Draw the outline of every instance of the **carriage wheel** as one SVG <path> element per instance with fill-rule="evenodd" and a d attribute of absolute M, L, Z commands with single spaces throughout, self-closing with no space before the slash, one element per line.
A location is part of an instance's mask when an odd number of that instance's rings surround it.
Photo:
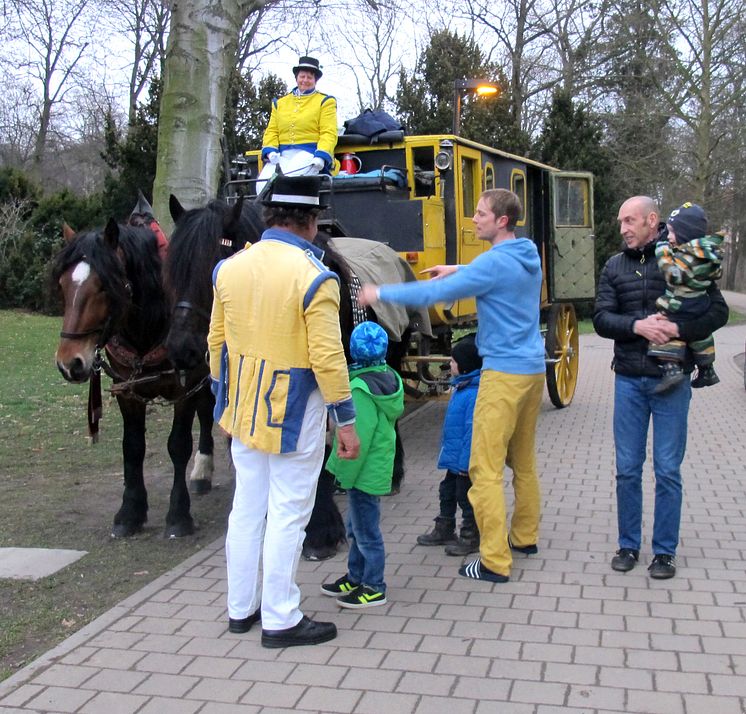
<path fill-rule="evenodd" d="M 547 328 L 545 340 L 545 349 L 547 357 L 546 380 L 549 397 L 555 407 L 563 408 L 569 405 L 573 398 L 577 383 L 579 362 L 578 325 L 573 304 L 551 304 L 547 320 Z"/>

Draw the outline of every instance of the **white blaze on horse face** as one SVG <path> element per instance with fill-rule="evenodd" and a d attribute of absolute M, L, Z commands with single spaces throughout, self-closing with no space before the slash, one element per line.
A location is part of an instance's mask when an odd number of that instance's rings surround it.
<path fill-rule="evenodd" d="M 82 261 L 77 264 L 71 276 L 74 283 L 81 286 L 90 275 L 91 269 L 89 263 Z"/>
<path fill-rule="evenodd" d="M 75 290 L 72 297 L 72 306 L 75 306 L 77 302 L 78 293 L 91 274 L 91 266 L 85 261 L 80 261 L 75 267 L 71 275 L 71 280 L 75 286 Z"/>

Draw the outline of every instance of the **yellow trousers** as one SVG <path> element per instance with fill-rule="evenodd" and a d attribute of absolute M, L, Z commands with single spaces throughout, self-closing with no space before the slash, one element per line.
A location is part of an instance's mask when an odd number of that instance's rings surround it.
<path fill-rule="evenodd" d="M 468 496 L 473 508 L 480 535 L 480 558 L 484 566 L 496 573 L 509 576 L 512 563 L 511 551 L 508 545 L 503 471 L 506 464 L 512 469 L 515 505 L 510 528 L 510 538 L 515 546 L 526 546 L 536 544 L 538 540 L 540 513 L 540 492 L 535 453 L 535 431 L 543 394 L 544 374 L 518 375 L 486 370 L 481 375 L 473 422 L 473 431 L 469 473 L 472 483 Z"/>

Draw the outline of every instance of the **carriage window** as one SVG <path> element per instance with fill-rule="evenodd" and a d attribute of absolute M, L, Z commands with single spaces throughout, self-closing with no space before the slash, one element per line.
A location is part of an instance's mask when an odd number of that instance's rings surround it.
<path fill-rule="evenodd" d="M 572 178 L 558 177 L 555 181 L 555 219 L 556 225 L 569 226 L 588 226 L 588 181 L 583 178 Z"/>
<path fill-rule="evenodd" d="M 526 226 L 527 204 L 527 186 L 525 172 L 521 169 L 513 169 L 511 173 L 511 190 L 519 197 L 523 210 L 521 219 L 515 224 L 519 226 Z"/>
<path fill-rule="evenodd" d="M 490 190 L 495 188 L 495 177 L 493 165 L 490 163 L 486 163 L 484 167 L 484 190 Z"/>
<path fill-rule="evenodd" d="M 412 163 L 414 174 L 414 197 L 426 197 L 435 195 L 435 165 L 434 161 L 435 151 L 433 146 L 413 147 L 411 154 L 412 156 Z"/>
<path fill-rule="evenodd" d="M 461 166 L 462 180 L 463 206 L 463 216 L 472 216 L 476 211 L 475 186 L 476 160 L 468 158 L 462 158 Z"/>

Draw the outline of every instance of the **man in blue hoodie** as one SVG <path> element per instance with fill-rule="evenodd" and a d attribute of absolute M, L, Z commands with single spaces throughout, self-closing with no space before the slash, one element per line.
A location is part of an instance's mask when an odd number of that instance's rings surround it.
<path fill-rule="evenodd" d="M 540 511 L 540 494 L 535 455 L 535 429 L 542 399 L 545 369 L 544 345 L 539 328 L 541 282 L 541 261 L 535 245 L 529 238 L 517 238 L 514 231 L 522 212 L 520 201 L 515 194 L 504 189 L 484 191 L 480 197 L 473 220 L 478 238 L 491 242 L 492 248 L 464 266 L 436 266 L 427 270 L 435 280 L 382 286 L 364 285 L 360 296 L 363 304 L 372 304 L 379 300 L 417 306 L 476 297 L 478 324 L 477 345 L 483 360 L 483 369 L 475 408 L 470 469 L 472 484 L 469 494 L 480 534 L 480 557 L 462 566 L 458 572 L 462 576 L 499 583 L 508 581 L 512 564 L 511 549 L 528 554 L 537 552 Z M 515 507 L 508 533 L 503 485 L 503 470 L 507 459 L 514 475 Z"/>

